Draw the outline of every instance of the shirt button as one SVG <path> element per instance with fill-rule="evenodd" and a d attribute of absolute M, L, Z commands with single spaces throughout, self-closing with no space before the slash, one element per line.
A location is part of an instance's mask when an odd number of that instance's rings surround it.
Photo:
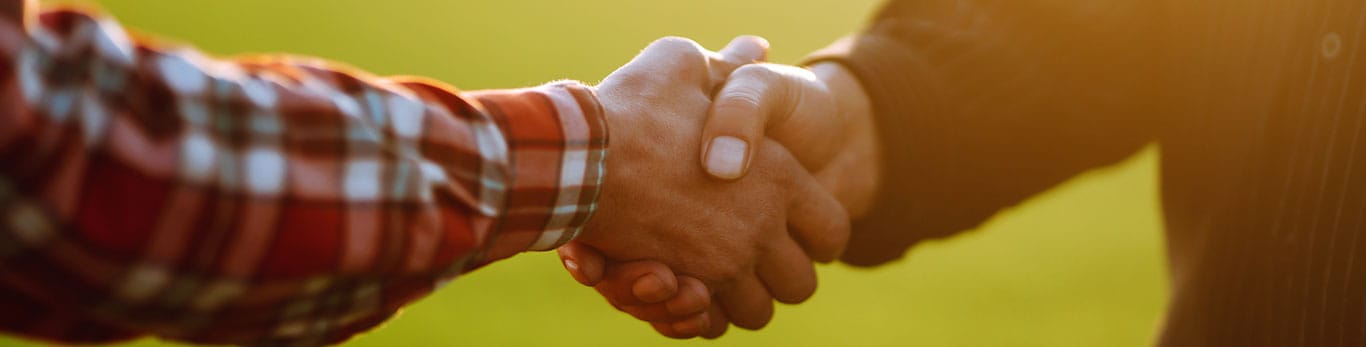
<path fill-rule="evenodd" d="M 1342 46 L 1342 40 L 1339 34 L 1335 32 L 1329 32 L 1323 36 L 1320 46 L 1321 56 L 1326 59 L 1331 60 L 1337 57 L 1341 50 Z"/>

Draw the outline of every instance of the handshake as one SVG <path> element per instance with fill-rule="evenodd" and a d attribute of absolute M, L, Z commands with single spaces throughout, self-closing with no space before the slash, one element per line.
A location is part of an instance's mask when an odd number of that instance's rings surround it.
<path fill-rule="evenodd" d="M 817 288 L 813 262 L 833 262 L 845 252 L 850 235 L 850 217 L 864 213 L 871 205 L 878 180 L 878 153 L 867 97 L 852 74 L 836 63 L 819 63 L 809 68 L 764 63 L 769 46 L 761 37 L 738 37 L 719 52 L 710 52 L 689 39 L 667 38 L 654 42 L 633 60 L 606 78 L 596 89 L 613 137 L 598 209 L 577 240 L 559 249 L 565 267 L 578 282 L 593 287 L 618 309 L 651 324 L 659 333 L 672 338 L 720 337 L 731 324 L 747 329 L 762 329 L 772 318 L 774 301 L 791 304 L 807 300 Z"/>
<path fill-rule="evenodd" d="M 463 93 L 438 82 L 417 78 L 381 78 L 316 59 L 280 56 L 213 59 L 186 48 L 168 48 L 131 39 L 115 21 L 69 9 L 39 13 L 31 1 L 0 6 L 0 57 L 14 72 L 0 77 L 0 95 L 9 107 L 0 111 L 0 308 L 0 332 L 69 343 L 114 342 L 151 334 L 187 342 L 254 345 L 338 343 L 381 323 L 407 304 L 462 273 L 526 249 L 547 249 L 565 240 L 568 227 L 578 232 L 577 239 L 560 248 L 566 267 L 579 282 L 594 286 L 614 305 L 675 338 L 720 337 L 730 324 L 756 330 L 770 321 L 774 301 L 797 304 L 813 294 L 816 284 L 812 262 L 838 260 L 850 242 L 850 222 L 871 204 L 879 167 L 867 98 L 851 74 L 832 62 L 804 68 L 763 63 L 769 46 L 763 39 L 742 36 L 717 53 L 678 37 L 659 40 L 596 87 L 596 102 L 587 87 L 570 83 L 548 88 Z M 585 160 L 586 148 L 604 145 L 603 121 L 613 134 L 606 156 Z M 594 200 L 577 198 L 590 183 Z M 592 121 L 593 131 L 569 129 Z"/>

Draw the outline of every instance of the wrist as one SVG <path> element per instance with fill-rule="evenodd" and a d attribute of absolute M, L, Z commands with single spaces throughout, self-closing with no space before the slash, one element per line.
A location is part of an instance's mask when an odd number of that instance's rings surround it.
<path fill-rule="evenodd" d="M 502 221 L 495 238 L 491 240 L 488 252 L 491 259 L 509 256 L 522 251 L 543 251 L 553 249 L 577 237 L 587 221 L 592 220 L 603 184 L 605 159 L 609 140 L 608 125 L 598 97 L 590 87 L 574 81 L 560 81 L 530 88 L 471 92 L 464 95 L 476 100 L 486 111 L 491 125 L 477 128 L 481 150 L 480 154 L 505 166 L 502 187 L 495 187 L 481 194 L 503 193 L 501 201 L 481 208 L 500 212 Z M 495 136 L 491 131 L 501 132 L 501 136 Z M 491 147 L 501 142 L 502 148 Z"/>
<path fill-rule="evenodd" d="M 602 86 L 593 87 L 599 103 L 603 120 L 612 137 L 603 162 L 603 171 L 601 189 L 594 218 L 588 220 L 576 239 L 589 244 L 601 242 L 608 236 L 602 235 L 611 228 L 603 226 L 604 221 L 613 219 L 620 208 L 611 195 L 626 190 L 621 186 L 628 183 L 633 170 L 628 164 L 639 157 L 638 133 L 639 129 L 632 130 L 639 126 L 637 118 L 629 109 L 630 105 L 621 102 L 624 98 L 616 88 L 602 88 Z"/>

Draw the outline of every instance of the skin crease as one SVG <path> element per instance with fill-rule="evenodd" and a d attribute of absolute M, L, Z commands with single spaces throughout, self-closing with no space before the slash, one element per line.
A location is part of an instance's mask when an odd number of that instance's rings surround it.
<path fill-rule="evenodd" d="M 612 259 L 652 259 L 697 281 L 675 280 L 673 272 L 647 279 L 608 275 L 611 281 L 635 281 L 631 283 L 614 283 L 603 295 L 665 294 L 633 299 L 642 303 L 681 292 L 690 295 L 656 304 L 665 305 L 665 313 L 692 312 L 654 326 L 669 336 L 697 335 L 703 331 L 723 333 L 727 319 L 744 328 L 758 329 L 770 320 L 775 298 L 782 302 L 801 302 L 815 291 L 815 273 L 808 253 L 820 255 L 822 260 L 834 260 L 848 239 L 848 218 L 838 200 L 828 193 L 785 148 L 770 140 L 754 141 L 757 153 L 750 161 L 755 171 L 734 182 L 722 182 L 708 176 L 692 159 L 702 142 L 700 115 L 706 115 L 712 106 L 711 90 L 727 76 L 715 71 L 756 59 L 726 59 L 725 55 L 746 51 L 725 49 L 719 59 L 687 39 L 663 39 L 651 45 L 634 61 L 611 75 L 596 89 L 614 135 L 597 215 L 588 224 L 576 243 L 610 255 Z M 695 306 L 711 302 L 706 318 L 699 324 Z M 658 318 L 647 307 L 635 310 L 622 308 L 642 318 Z M 716 295 L 716 300 L 694 297 L 708 290 Z M 574 263 L 579 269 L 599 263 L 584 261 Z M 608 300 L 621 309 L 625 300 Z M 685 285 L 657 285 L 659 280 Z M 634 288 L 645 282 L 644 293 Z M 603 278 L 599 273 L 582 278 Z"/>
<path fill-rule="evenodd" d="M 768 98 L 757 100 L 762 103 L 785 103 L 791 105 L 832 100 L 838 113 L 825 120 L 809 117 L 796 117 L 782 120 L 807 124 L 786 124 L 777 132 L 787 132 L 787 137 L 838 149 L 834 154 L 816 152 L 814 156 L 833 155 L 815 174 L 822 185 L 836 196 L 844 207 L 855 217 L 863 215 L 875 201 L 880 177 L 880 155 L 869 99 L 854 75 L 838 63 L 820 63 L 811 67 L 811 72 L 821 84 L 819 88 L 811 86 L 807 78 L 792 78 L 786 82 L 767 79 L 765 83 L 787 83 L 797 85 L 802 88 L 784 87 L 782 92 L 767 94 Z M 664 265 L 650 260 L 619 262 L 626 259 L 607 260 L 590 248 L 577 244 L 571 244 L 561 249 L 560 254 L 565 259 L 582 259 L 591 265 L 569 271 L 583 284 L 597 287 L 600 293 L 616 306 L 644 321 L 651 322 L 653 327 L 663 335 L 678 338 L 688 338 L 700 335 L 682 332 L 659 323 L 690 319 L 690 314 L 641 316 L 633 312 L 650 309 L 658 312 L 663 303 L 645 303 L 635 296 L 669 297 L 667 303 L 685 302 L 695 305 L 678 311 L 691 312 L 704 306 L 696 297 L 716 288 L 688 288 L 684 290 L 668 287 L 649 293 L 635 293 L 602 289 L 630 285 L 624 281 L 642 278 L 646 274 L 672 280 L 674 274 Z M 848 123 L 843 134 L 829 134 L 828 127 L 811 126 L 830 119 Z M 639 272 L 628 278 L 601 278 L 601 272 L 630 267 Z M 720 336 L 725 330 L 714 327 L 702 336 L 712 338 Z M 764 78 L 774 74 L 752 73 L 733 77 Z M 744 128 L 736 123 L 723 123 L 721 127 Z M 726 130 L 707 129 L 709 137 Z M 811 158 L 811 151 L 798 151 L 799 158 L 804 154 Z M 792 106 L 770 105 L 765 107 L 779 109 Z M 800 89 L 808 92 L 794 94 L 793 89 Z M 856 254 L 858 249 L 850 249 L 847 254 Z M 817 94 L 828 91 L 828 98 Z M 752 173 L 766 171 L 758 167 Z M 751 160 L 761 160 L 762 154 Z"/>

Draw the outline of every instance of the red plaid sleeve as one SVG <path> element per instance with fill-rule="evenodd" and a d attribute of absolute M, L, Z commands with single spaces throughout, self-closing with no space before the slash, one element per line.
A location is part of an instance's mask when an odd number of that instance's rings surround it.
<path fill-rule="evenodd" d="M 435 82 L 406 78 L 380 78 L 320 61 L 287 56 L 226 60 L 205 57 L 192 50 L 133 42 L 115 21 L 66 10 L 45 13 L 27 27 L 8 17 L 0 20 L 0 74 L 0 330 L 63 342 L 105 342 L 148 334 L 190 342 L 248 344 L 315 344 L 341 341 L 384 321 L 402 307 L 468 270 L 521 251 L 551 249 L 573 238 L 594 210 L 608 138 L 602 112 L 590 88 L 570 81 L 522 90 L 461 93 Z"/>

